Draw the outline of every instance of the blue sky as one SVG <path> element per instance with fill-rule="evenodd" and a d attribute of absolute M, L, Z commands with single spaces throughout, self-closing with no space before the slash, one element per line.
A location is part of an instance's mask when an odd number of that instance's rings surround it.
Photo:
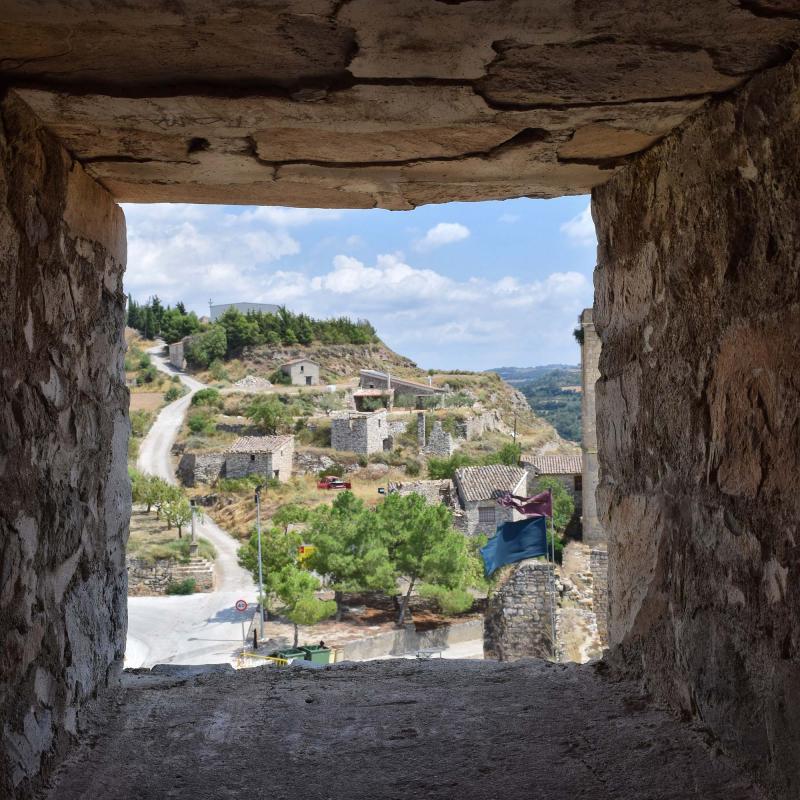
<path fill-rule="evenodd" d="M 294 209 L 290 208 L 164 204 L 124 206 L 128 228 L 126 291 L 141 301 L 154 294 L 171 305 L 180 300 L 200 314 L 208 314 L 208 302 L 250 301 L 273 302 L 319 317 L 344 315 L 370 319 L 387 345 L 416 361 L 422 368 L 467 369 L 579 362 L 578 348 L 571 335 L 581 308 L 591 305 L 596 243 L 587 196 L 555 199 L 429 205 L 411 211 Z"/>

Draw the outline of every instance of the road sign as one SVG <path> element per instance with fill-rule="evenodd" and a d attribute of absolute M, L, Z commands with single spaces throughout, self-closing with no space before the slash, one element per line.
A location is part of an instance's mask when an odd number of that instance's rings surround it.
<path fill-rule="evenodd" d="M 243 599 L 236 600 L 235 606 L 236 610 L 242 612 L 246 611 L 248 607 L 248 603 Z"/>

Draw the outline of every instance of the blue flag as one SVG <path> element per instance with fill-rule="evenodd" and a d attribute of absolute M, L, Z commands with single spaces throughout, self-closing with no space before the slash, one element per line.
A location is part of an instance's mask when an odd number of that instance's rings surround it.
<path fill-rule="evenodd" d="M 484 561 L 486 575 L 489 576 L 502 565 L 516 562 L 528 558 L 546 555 L 547 551 L 546 518 L 541 516 L 513 522 L 505 522 L 497 527 L 496 533 L 480 551 Z"/>

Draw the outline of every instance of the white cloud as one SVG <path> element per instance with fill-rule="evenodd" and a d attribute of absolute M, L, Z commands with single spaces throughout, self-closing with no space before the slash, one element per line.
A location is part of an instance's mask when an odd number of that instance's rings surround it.
<path fill-rule="evenodd" d="M 261 221 L 279 227 L 294 227 L 305 226 L 321 220 L 337 220 L 341 218 L 344 212 L 337 209 L 314 209 L 279 207 L 261 206 L 232 215 L 239 222 Z"/>
<path fill-rule="evenodd" d="M 513 224 L 520 220 L 520 216 L 516 214 L 504 213 L 498 219 L 499 222 L 506 224 Z"/>
<path fill-rule="evenodd" d="M 439 223 L 428 230 L 424 237 L 415 243 L 415 250 L 422 252 L 427 251 L 438 247 L 444 245 L 463 240 L 470 236 L 470 229 L 459 223 Z"/>
<path fill-rule="evenodd" d="M 576 359 L 571 332 L 580 309 L 592 303 L 591 279 L 576 271 L 555 271 L 535 281 L 487 270 L 482 274 L 454 276 L 416 265 L 401 252 L 384 253 L 371 258 L 353 255 L 358 242 L 353 240 L 326 263 L 314 265 L 318 237 L 287 228 L 286 219 L 294 218 L 295 209 L 285 209 L 291 216 L 271 215 L 273 223 L 253 214 L 230 214 L 228 208 L 169 205 L 156 207 L 126 206 L 130 246 L 125 289 L 139 300 L 157 293 L 166 304 L 181 300 L 199 313 L 208 313 L 208 301 L 227 302 L 242 300 L 278 303 L 320 317 L 344 315 L 370 319 L 388 345 L 419 360 L 424 366 L 480 368 L 510 364 L 524 365 Z M 441 243 L 465 238 L 470 232 L 462 225 L 442 223 L 429 230 L 424 239 Z M 457 233 L 441 233 L 442 224 L 464 230 Z"/>
<path fill-rule="evenodd" d="M 591 215 L 591 209 L 589 204 L 585 209 L 577 215 L 560 226 L 560 231 L 565 234 L 570 241 L 575 244 L 580 246 L 593 247 L 597 245 L 595 227 Z"/>

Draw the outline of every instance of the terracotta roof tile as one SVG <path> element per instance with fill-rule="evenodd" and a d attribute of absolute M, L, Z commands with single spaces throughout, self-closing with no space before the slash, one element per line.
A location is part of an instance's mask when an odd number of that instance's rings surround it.
<path fill-rule="evenodd" d="M 505 465 L 490 465 L 486 466 L 462 467 L 455 471 L 455 480 L 465 501 L 469 502 L 491 499 L 502 493 L 515 491 L 527 472 L 522 468 Z"/>
<path fill-rule="evenodd" d="M 241 437 L 225 452 L 232 453 L 267 453 L 276 451 L 286 444 L 293 441 L 294 437 L 290 435 L 282 436 L 249 436 Z"/>
<path fill-rule="evenodd" d="M 533 466 L 537 473 L 543 475 L 555 475 L 559 474 L 574 475 L 582 474 L 582 458 L 580 454 L 567 454 L 539 455 L 523 454 L 520 460 L 524 463 Z"/>

